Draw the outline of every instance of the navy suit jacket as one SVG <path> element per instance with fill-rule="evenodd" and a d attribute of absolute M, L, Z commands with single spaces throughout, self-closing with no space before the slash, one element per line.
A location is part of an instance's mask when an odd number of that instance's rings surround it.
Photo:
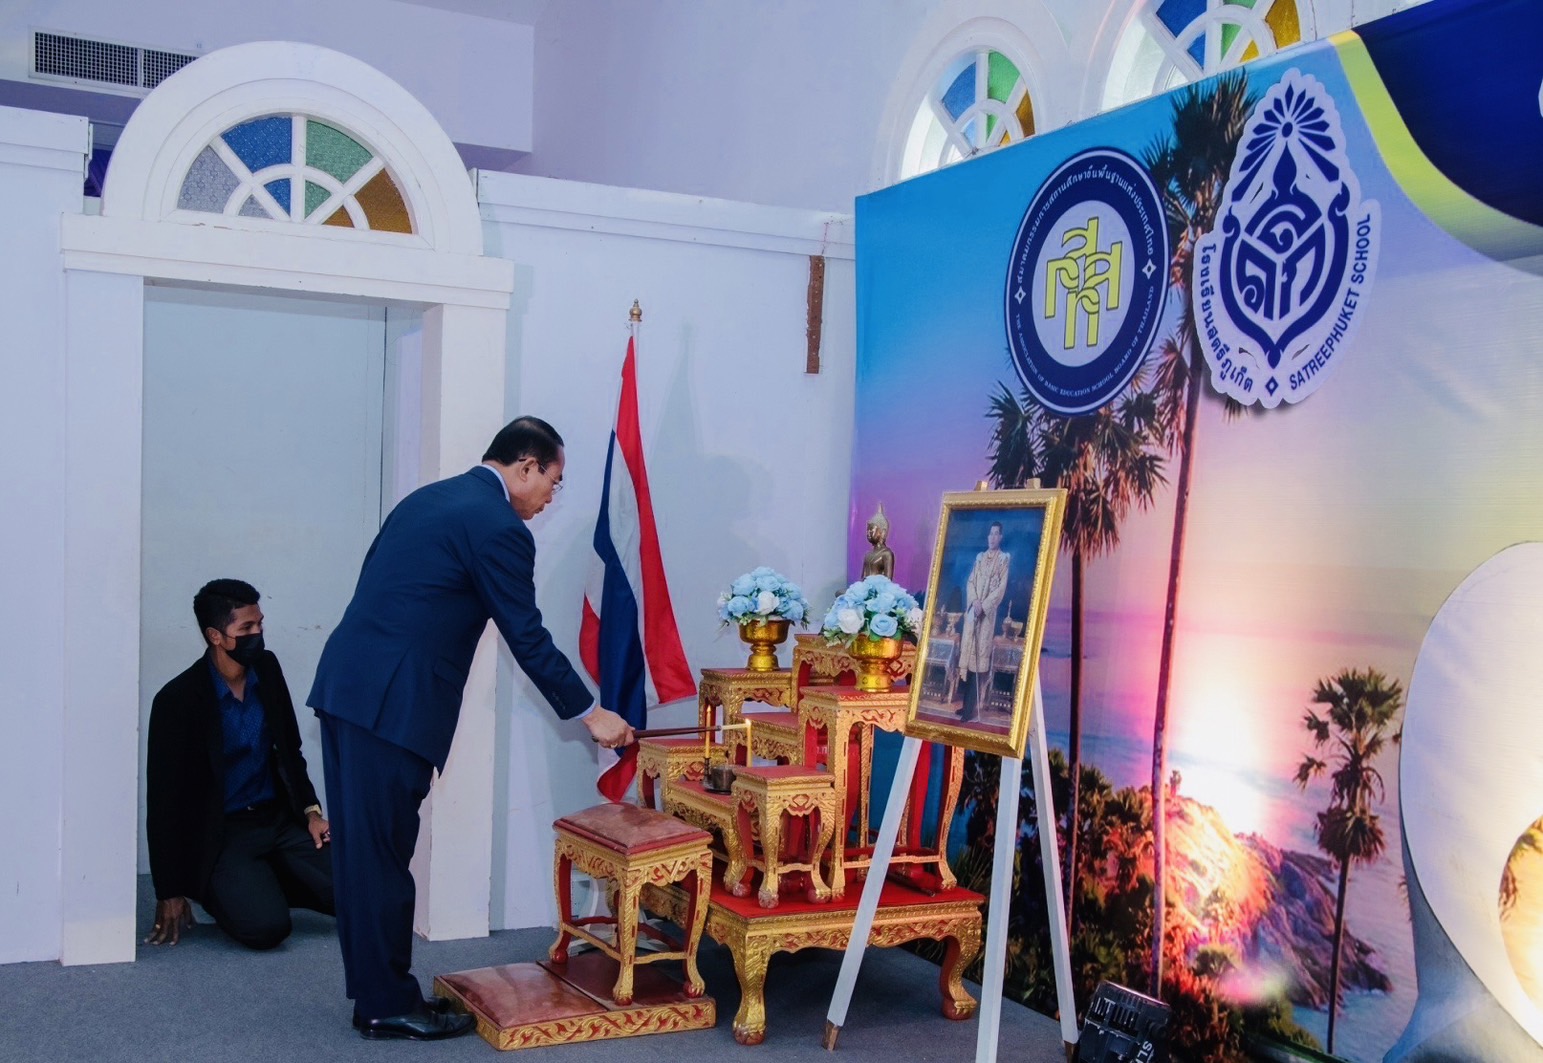
<path fill-rule="evenodd" d="M 419 489 L 401 501 L 387 518 L 366 556 L 352 601 L 324 648 L 308 703 L 312 708 L 365 729 L 444 768 L 457 722 L 463 691 L 475 649 L 488 620 L 492 618 L 520 666 L 563 719 L 577 717 L 593 704 L 593 697 L 543 625 L 533 586 L 535 543 L 523 520 L 511 508 L 492 470 L 480 467 Z"/>

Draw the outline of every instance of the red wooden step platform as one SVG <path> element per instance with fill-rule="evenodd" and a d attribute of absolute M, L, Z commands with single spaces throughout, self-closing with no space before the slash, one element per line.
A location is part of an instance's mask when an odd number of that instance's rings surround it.
<path fill-rule="evenodd" d="M 682 984 L 662 971 L 649 966 L 636 969 L 633 1002 L 622 1008 L 609 999 L 620 969 L 618 962 L 596 951 L 573 955 L 563 967 L 554 967 L 546 962 L 502 965 L 436 976 L 433 992 L 450 1000 L 454 1009 L 475 1016 L 479 1035 L 500 1051 L 712 1028 L 716 1022 L 716 1004 L 710 996 L 688 997 Z"/>

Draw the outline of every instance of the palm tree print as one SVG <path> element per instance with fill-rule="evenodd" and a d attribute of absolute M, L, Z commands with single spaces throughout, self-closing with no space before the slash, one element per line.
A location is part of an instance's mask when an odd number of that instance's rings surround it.
<path fill-rule="evenodd" d="M 1404 700 L 1401 685 L 1374 669 L 1342 671 L 1317 683 L 1311 703 L 1323 707 L 1322 715 L 1310 707 L 1304 715 L 1304 726 L 1312 737 L 1314 749 L 1324 752 L 1325 759 L 1305 754 L 1294 779 L 1305 790 L 1311 781 L 1327 772 L 1331 784 L 1328 808 L 1318 814 L 1315 833 L 1319 848 L 1335 861 L 1338 872 L 1332 944 L 1326 1050 L 1333 1053 L 1338 1006 L 1346 903 L 1351 865 L 1374 862 L 1386 849 L 1386 838 L 1373 805 L 1385 798 L 1385 785 L 1375 762 L 1389 744 L 1400 741 L 1397 719 Z"/>
<path fill-rule="evenodd" d="M 1085 597 L 1085 571 L 1088 562 L 1118 547 L 1120 526 L 1133 506 L 1146 510 L 1163 480 L 1155 400 L 1139 375 L 1120 400 L 1085 415 L 1069 417 L 1049 412 L 1026 392 L 1017 400 L 1000 383 L 987 415 L 995 421 L 989 478 L 996 487 L 1019 487 L 1037 476 L 1046 487 L 1060 487 L 1068 491 L 1061 544 L 1071 555 L 1071 613 L 1069 743 L 1070 792 L 1065 860 L 1069 934 L 1075 934 L 1077 857 L 1080 794 Z"/>
<path fill-rule="evenodd" d="M 1169 452 L 1179 460 L 1154 720 L 1151 786 L 1153 807 L 1154 886 L 1150 994 L 1162 995 L 1166 864 L 1167 728 L 1187 513 L 1194 453 L 1196 416 L 1203 387 L 1203 364 L 1191 301 L 1195 242 L 1213 229 L 1233 159 L 1254 101 L 1241 70 L 1177 93 L 1173 103 L 1173 135 L 1151 146 L 1144 160 L 1163 201 L 1173 249 L 1168 280 L 1178 293 L 1181 309 L 1175 334 L 1161 344 L 1155 378 L 1160 432 Z"/>

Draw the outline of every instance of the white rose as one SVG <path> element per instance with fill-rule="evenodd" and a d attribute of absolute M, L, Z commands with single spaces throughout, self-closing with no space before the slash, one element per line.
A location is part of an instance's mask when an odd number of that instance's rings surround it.
<path fill-rule="evenodd" d="M 924 615 L 923 610 L 917 608 L 909 611 L 907 615 L 907 622 L 914 631 L 921 631 L 924 620 Z"/>
<path fill-rule="evenodd" d="M 863 617 L 857 609 L 847 608 L 840 611 L 837 615 L 838 626 L 843 633 L 851 635 L 857 634 L 863 628 Z"/>
<path fill-rule="evenodd" d="M 778 597 L 773 591 L 763 590 L 758 593 L 756 600 L 756 610 L 759 614 L 766 615 L 775 611 L 778 605 Z"/>

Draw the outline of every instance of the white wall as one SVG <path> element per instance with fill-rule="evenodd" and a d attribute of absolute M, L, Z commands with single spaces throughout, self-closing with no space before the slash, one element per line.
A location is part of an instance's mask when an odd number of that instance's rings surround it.
<path fill-rule="evenodd" d="M 0 5 L 0 78 L 27 81 L 31 58 L 31 31 L 38 29 L 198 55 L 237 43 L 262 40 L 298 41 L 334 48 L 364 61 L 399 82 L 433 113 L 452 141 L 519 151 L 530 150 L 532 129 L 533 32 L 530 26 L 391 0 L 329 0 L 325 3 L 244 4 L 231 0 L 208 0 L 195 4 L 166 1 L 126 3 L 116 0 L 15 0 Z M 71 86 L 103 92 L 99 85 Z"/>
<path fill-rule="evenodd" d="M 64 471 L 66 388 L 63 357 L 64 279 L 59 256 L 59 214 L 80 209 L 80 168 L 88 134 L 83 120 L 0 108 L 0 231 L 6 234 L 4 255 L 0 255 L 0 318 L 7 326 L 0 352 L 0 550 L 5 554 L 6 589 L 0 615 L 0 731 L 0 804 L 11 811 L 0 819 L 0 962 L 48 958 L 60 954 L 60 810 L 62 796 L 65 608 Z"/>
<path fill-rule="evenodd" d="M 549 629 L 575 662 L 580 606 L 633 299 L 644 309 L 638 365 L 641 427 L 652 494 L 675 611 L 691 667 L 742 666 L 746 650 L 716 622 L 716 597 L 733 577 L 759 564 L 772 565 L 804 585 L 812 601 L 827 602 L 845 582 L 845 543 L 855 359 L 853 270 L 849 217 L 496 174 L 481 174 L 479 183 L 488 251 L 516 263 L 516 295 L 509 322 L 508 414 L 533 413 L 550 420 L 566 440 L 565 491 L 536 521 L 538 597 Z M 518 673 L 499 689 L 513 692 L 512 704 L 499 704 L 500 775 L 496 787 L 493 926 L 550 925 L 551 822 L 558 816 L 597 803 L 594 748 L 582 728 L 559 723 L 534 688 Z M 806 296 L 810 253 L 828 255 L 822 373 L 806 376 Z M 695 702 L 658 711 L 652 721 L 662 726 L 695 721 Z M 504 651 L 505 677 L 514 669 Z"/>
<path fill-rule="evenodd" d="M 535 149 L 516 169 L 533 175 L 714 196 L 757 203 L 850 211 L 854 198 L 894 180 L 873 164 L 887 155 L 890 139 L 904 136 L 927 83 L 918 79 L 933 57 L 933 48 L 968 24 L 1004 21 L 1039 69 L 1026 74 L 1040 83 L 1036 111 L 1042 131 L 1096 112 L 1114 46 L 1144 0 L 791 0 L 707 4 L 699 0 L 563 0 L 549 5 L 535 27 Z M 1410 5 L 1413 0 L 1296 0 L 1305 28 L 1320 38 Z M 906 121 L 891 120 L 903 108 Z"/>

